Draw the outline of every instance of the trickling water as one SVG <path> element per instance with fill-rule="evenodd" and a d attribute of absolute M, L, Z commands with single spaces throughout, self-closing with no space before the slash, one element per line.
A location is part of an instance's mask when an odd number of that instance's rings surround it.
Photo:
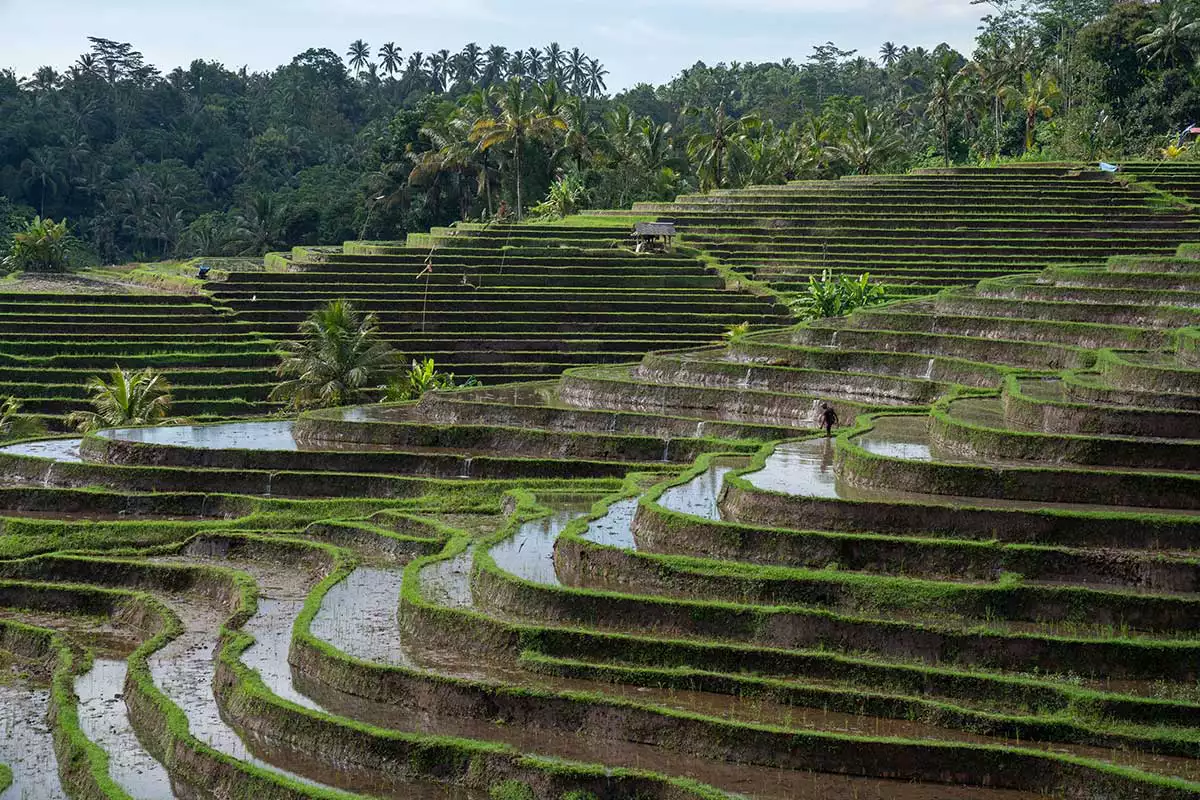
<path fill-rule="evenodd" d="M 273 480 L 275 473 L 271 472 L 273 473 L 268 473 L 266 486 L 264 496 L 267 497 L 272 497 L 272 488 Z"/>
<path fill-rule="evenodd" d="M 935 368 L 936 358 L 930 358 L 927 364 L 926 369 L 922 377 L 926 381 L 932 380 L 933 373 Z"/>
<path fill-rule="evenodd" d="M 51 462 L 48 466 L 42 480 L 42 484 L 43 488 L 49 488 L 51 485 L 52 475 L 55 463 Z"/>
<path fill-rule="evenodd" d="M 467 457 L 462 460 L 462 469 L 459 478 L 462 479 L 470 479 L 471 474 L 473 459 L 472 457 Z"/>
<path fill-rule="evenodd" d="M 830 348 L 837 348 L 838 344 L 838 338 L 841 330 L 835 330 L 832 335 L 830 341 Z"/>
<path fill-rule="evenodd" d="M 697 425 L 695 433 L 695 438 L 699 439 L 703 438 L 704 429 L 707 421 L 700 421 Z"/>
<path fill-rule="evenodd" d="M 737 383 L 737 387 L 741 389 L 748 389 L 750 385 L 752 373 L 752 369 L 748 368 L 744 377 Z"/>
<path fill-rule="evenodd" d="M 670 448 L 671 440 L 669 437 L 664 440 L 664 447 L 662 455 L 662 462 L 666 463 L 670 461 Z"/>

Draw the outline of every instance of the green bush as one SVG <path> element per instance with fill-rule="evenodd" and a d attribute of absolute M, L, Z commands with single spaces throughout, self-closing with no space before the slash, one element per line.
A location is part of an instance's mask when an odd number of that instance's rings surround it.
<path fill-rule="evenodd" d="M 480 384 L 473 376 L 460 383 L 456 382 L 455 374 L 438 371 L 434 358 L 427 358 L 422 361 L 413 360 L 409 369 L 398 376 L 387 385 L 384 395 L 384 402 L 401 402 L 418 400 L 428 391 L 473 387 Z"/>
<path fill-rule="evenodd" d="M 516 780 L 508 780 L 491 788 L 488 795 L 493 800 L 536 800 L 536 796 L 532 788 L 524 782 Z"/>
<path fill-rule="evenodd" d="M 69 265 L 69 228 L 66 218 L 59 222 L 47 218 L 35 217 L 24 230 L 12 234 L 13 241 L 8 255 L 4 259 L 3 264 L 7 269 L 43 273 L 64 272 Z"/>
<path fill-rule="evenodd" d="M 846 275 L 834 277 L 831 271 L 826 269 L 819 280 L 810 275 L 807 292 L 794 300 L 791 304 L 792 311 L 802 318 L 810 320 L 844 316 L 858 309 L 882 304 L 888 300 L 888 290 L 886 286 L 871 281 L 869 273 L 864 273 L 857 278 Z"/>

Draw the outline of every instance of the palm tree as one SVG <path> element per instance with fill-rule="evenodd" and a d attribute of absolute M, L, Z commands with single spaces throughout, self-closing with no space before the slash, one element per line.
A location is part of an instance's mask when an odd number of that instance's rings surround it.
<path fill-rule="evenodd" d="M 525 66 L 528 77 L 535 82 L 540 81 L 544 73 L 544 66 L 542 58 L 541 50 L 535 47 L 531 47 L 525 51 Z"/>
<path fill-rule="evenodd" d="M 1169 68 L 1184 64 L 1190 64 L 1192 59 L 1192 49 L 1200 39 L 1200 22 L 1187 12 L 1183 3 L 1168 4 L 1164 3 L 1160 5 L 1160 23 L 1152 30 L 1136 39 L 1138 50 L 1151 64 L 1159 63 L 1164 67 Z"/>
<path fill-rule="evenodd" d="M 86 383 L 94 411 L 73 412 L 67 419 L 69 425 L 82 432 L 89 432 L 111 427 L 169 424 L 180 424 L 183 420 L 167 417 L 172 404 L 170 384 L 162 375 L 149 368 L 138 371 L 126 371 L 117 366 L 112 371 L 108 382 L 98 376 L 93 377 Z"/>
<path fill-rule="evenodd" d="M 524 87 L 520 78 L 511 78 L 494 96 L 493 101 L 498 109 L 495 115 L 482 118 L 476 122 L 471 132 L 471 139 L 477 143 L 480 151 L 486 151 L 497 146 L 508 147 L 513 155 L 517 213 L 518 221 L 523 217 L 522 177 L 523 152 L 527 143 L 550 141 L 557 131 L 565 130 L 567 126 L 561 116 L 545 114 L 538 106 L 538 96 Z"/>
<path fill-rule="evenodd" d="M 488 87 L 506 78 L 509 58 L 507 49 L 500 45 L 490 45 L 486 54 L 486 61 L 483 69 L 482 80 L 483 85 Z"/>
<path fill-rule="evenodd" d="M 67 178 L 58 149 L 49 147 L 38 147 L 30 150 L 29 155 L 21 164 L 20 173 L 23 178 L 23 185 L 27 192 L 35 186 L 40 187 L 39 215 L 44 217 L 47 194 L 57 195 L 60 189 L 66 188 Z"/>
<path fill-rule="evenodd" d="M 479 80 L 483 70 L 483 52 L 477 43 L 471 42 L 466 45 L 458 55 L 456 61 L 456 78 L 460 83 L 472 84 Z"/>
<path fill-rule="evenodd" d="M 1000 156 L 1005 90 L 1013 78 L 1013 53 L 1002 46 L 992 45 L 982 51 L 971 67 L 976 73 L 982 86 L 989 95 L 993 113 L 995 156 Z"/>
<path fill-rule="evenodd" d="M 404 78 L 411 80 L 425 77 L 424 69 L 425 65 L 425 56 L 423 52 L 419 51 L 415 51 L 409 56 L 404 73 Z"/>
<path fill-rule="evenodd" d="M 896 45 L 891 41 L 887 41 L 881 46 L 880 53 L 881 62 L 885 68 L 891 68 L 900 59 L 900 52 Z"/>
<path fill-rule="evenodd" d="M 1025 152 L 1029 152 L 1033 147 L 1038 116 L 1048 119 L 1055 113 L 1052 104 L 1061 95 L 1055 81 L 1042 72 L 1037 75 L 1027 71 L 1023 74 L 1021 87 L 1011 86 L 1005 88 L 1005 97 L 1012 106 L 1019 108 L 1024 112 L 1026 121 Z"/>
<path fill-rule="evenodd" d="M 282 344 L 284 353 L 276 374 L 287 379 L 272 391 L 270 399 L 286 402 L 292 409 L 323 408 L 364 402 L 371 390 L 384 384 L 400 365 L 400 356 L 379 337 L 379 322 L 374 314 L 361 315 L 347 300 L 335 300 L 313 311 L 299 327 L 300 339 Z"/>
<path fill-rule="evenodd" d="M 587 92 L 589 96 L 600 97 L 607 89 L 605 78 L 609 73 L 608 70 L 604 69 L 598 60 L 593 58 L 588 60 L 587 71 Z"/>
<path fill-rule="evenodd" d="M 759 123 L 757 117 L 749 116 L 739 120 L 728 116 L 723 100 L 704 122 L 703 127 L 692 134 L 687 143 L 688 157 L 697 163 L 697 173 L 701 178 L 702 188 L 723 188 L 733 167 L 736 154 L 744 143 L 747 133 Z M 694 117 L 703 115 L 699 109 L 693 107 L 684 110 L 686 116 Z"/>
<path fill-rule="evenodd" d="M 380 48 L 379 53 L 381 67 L 384 74 L 390 77 L 399 72 L 402 68 L 403 61 L 401 48 L 397 47 L 393 42 L 388 42 Z"/>
<path fill-rule="evenodd" d="M 589 67 L 589 62 L 587 57 L 578 47 L 574 47 L 567 56 L 566 73 L 571 86 L 577 96 L 583 96 L 588 83 Z"/>
<path fill-rule="evenodd" d="M 10 396 L 0 403 L 0 442 L 26 438 L 34 436 L 42 432 L 43 426 L 34 418 L 21 413 L 23 406 L 17 398 Z"/>
<path fill-rule="evenodd" d="M 347 52 L 349 67 L 357 73 L 361 73 L 370 59 L 370 49 L 368 44 L 362 39 L 358 39 L 351 43 Z"/>
<path fill-rule="evenodd" d="M 860 107 L 855 110 L 849 126 L 841 140 L 829 146 L 830 152 L 843 160 L 860 175 L 867 175 L 885 164 L 901 152 L 905 141 L 894 129 L 894 123 L 881 111 L 870 111 Z"/>
<path fill-rule="evenodd" d="M 443 49 L 427 57 L 426 62 L 429 77 L 439 92 L 446 92 L 450 69 L 450 54 L 448 50 Z"/>
<path fill-rule="evenodd" d="M 551 42 L 544 50 L 544 63 L 547 74 L 550 79 L 560 83 L 562 82 L 563 72 L 566 62 L 566 54 L 557 42 Z"/>
<path fill-rule="evenodd" d="M 949 167 L 951 163 L 950 144 L 950 116 L 960 105 L 964 77 L 959 68 L 959 56 L 951 50 L 942 54 L 936 63 L 930 90 L 930 97 L 926 111 L 936 119 L 941 141 L 945 166 Z"/>

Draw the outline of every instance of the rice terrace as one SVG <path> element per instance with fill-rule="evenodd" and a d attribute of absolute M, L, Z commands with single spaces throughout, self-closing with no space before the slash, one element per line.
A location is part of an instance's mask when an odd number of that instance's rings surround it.
<path fill-rule="evenodd" d="M 886 44 L 874 59 L 824 44 L 805 62 L 695 65 L 667 84 L 610 91 L 605 66 L 577 49 L 480 47 L 407 56 L 394 44 L 309 50 L 274 71 L 236 71 L 205 60 L 163 75 L 129 45 L 98 37 L 70 69 L 0 74 L 0 800 L 350 800 L 1080 799 L 1169 800 L 1200 797 L 1200 132 L 1200 6 L 1193 2 L 1001 2 L 982 17 L 973 55 Z"/>

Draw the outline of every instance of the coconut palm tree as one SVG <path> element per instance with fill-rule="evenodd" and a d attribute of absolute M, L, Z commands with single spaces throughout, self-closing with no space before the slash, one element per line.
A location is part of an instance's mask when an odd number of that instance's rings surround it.
<path fill-rule="evenodd" d="M 701 180 L 702 188 L 723 188 L 728 179 L 739 151 L 749 131 L 758 124 L 758 118 L 751 115 L 741 119 L 730 118 L 723 101 L 707 117 L 689 138 L 687 148 L 688 157 L 696 163 L 696 168 Z M 701 110 L 692 107 L 684 110 L 684 116 L 695 117 L 705 116 Z"/>
<path fill-rule="evenodd" d="M 900 52 L 896 45 L 891 41 L 887 41 L 882 46 L 880 50 L 880 56 L 881 62 L 885 68 L 891 68 L 900 59 Z"/>
<path fill-rule="evenodd" d="M 587 72 L 587 93 L 589 96 L 598 97 L 604 94 L 607 88 L 605 78 L 609 73 L 596 58 L 588 59 Z"/>
<path fill-rule="evenodd" d="M 1200 44 L 1200 21 L 1188 12 L 1185 4 L 1177 2 L 1170 4 L 1164 3 L 1160 5 L 1160 22 L 1156 27 L 1137 39 L 1138 51 L 1152 64 L 1157 63 L 1164 67 L 1169 68 L 1192 62 L 1193 48 Z"/>
<path fill-rule="evenodd" d="M 426 63 L 427 73 L 439 93 L 446 91 L 450 75 L 450 54 L 448 50 L 444 49 L 427 56 Z"/>
<path fill-rule="evenodd" d="M 901 152 L 904 146 L 904 138 L 894 130 L 894 123 L 881 111 L 870 111 L 860 107 L 855 110 L 848 128 L 841 140 L 829 146 L 828 150 L 835 156 L 846 162 L 858 175 L 868 175 L 885 164 Z"/>
<path fill-rule="evenodd" d="M 949 167 L 951 163 L 950 140 L 951 116 L 960 105 L 965 78 L 964 74 L 960 71 L 959 56 L 951 50 L 942 54 L 937 60 L 930 88 L 930 97 L 927 107 L 927 113 L 935 118 L 941 141 L 945 166 Z"/>
<path fill-rule="evenodd" d="M 323 408 L 365 402 L 372 390 L 386 383 L 401 364 L 400 356 L 379 337 L 379 322 L 374 314 L 361 315 L 347 300 L 335 300 L 313 312 L 299 327 L 300 339 L 282 344 L 284 353 L 276 374 L 287 379 L 272 391 L 270 399 L 286 402 L 292 409 Z"/>
<path fill-rule="evenodd" d="M 363 39 L 358 39 L 351 43 L 347 52 L 349 59 L 348 63 L 351 69 L 360 74 L 365 68 L 370 59 L 370 47 Z"/>
<path fill-rule="evenodd" d="M 588 58 L 578 47 L 574 47 L 567 56 L 566 69 L 566 76 L 575 94 L 582 97 L 588 84 L 589 65 Z"/>
<path fill-rule="evenodd" d="M 378 54 L 381 60 L 380 64 L 384 74 L 391 77 L 402 69 L 403 62 L 401 48 L 397 47 L 393 42 L 389 42 L 381 47 Z"/>
<path fill-rule="evenodd" d="M 32 437 L 42 432 L 44 428 L 36 419 L 22 413 L 23 406 L 17 398 L 10 396 L 0 402 L 0 442 Z"/>
<path fill-rule="evenodd" d="M 1029 152 L 1033 147 L 1038 117 L 1049 119 L 1054 113 L 1053 103 L 1059 98 L 1060 92 L 1055 81 L 1042 72 L 1035 76 L 1032 72 L 1027 71 L 1022 75 L 1022 85 L 1005 87 L 1005 96 L 1010 105 L 1023 111 L 1026 119 L 1025 152 Z"/>
<path fill-rule="evenodd" d="M 544 93 L 531 91 L 524 86 L 520 78 L 511 79 L 494 93 L 493 100 L 497 109 L 496 113 L 477 120 L 471 132 L 471 137 L 477 144 L 480 151 L 486 151 L 498 146 L 507 148 L 512 152 L 516 195 L 517 216 L 519 221 L 523 214 L 522 180 L 523 152 L 528 142 L 550 142 L 556 133 L 567 128 L 566 122 L 559 115 L 547 115 L 539 107 L 539 94 L 544 102 Z"/>
<path fill-rule="evenodd" d="M 86 384 L 94 411 L 73 412 L 67 419 L 69 425 L 83 433 L 112 427 L 169 424 L 178 424 L 184 420 L 168 417 L 172 403 L 170 384 L 162 375 L 149 368 L 137 371 L 125 371 L 118 366 L 113 369 L 107 382 L 99 376 L 92 377 Z"/>
<path fill-rule="evenodd" d="M 405 68 L 403 77 L 411 81 L 421 79 L 423 81 L 426 76 L 424 72 L 425 64 L 425 54 L 420 51 L 415 51 L 410 54 Z"/>
<path fill-rule="evenodd" d="M 544 50 L 544 63 L 546 72 L 549 78 L 557 82 L 562 83 L 563 72 L 566 64 L 566 54 L 557 42 L 551 42 Z"/>
<path fill-rule="evenodd" d="M 486 53 L 486 59 L 482 75 L 482 83 L 486 88 L 506 78 L 509 58 L 507 49 L 500 45 L 490 45 Z"/>
<path fill-rule="evenodd" d="M 524 55 L 525 71 L 527 76 L 534 82 L 540 81 L 544 72 L 541 50 L 535 47 L 531 47 L 526 50 Z"/>
<path fill-rule="evenodd" d="M 483 52 L 477 43 L 470 41 L 456 57 L 454 62 L 455 68 L 455 77 L 458 82 L 466 84 L 472 84 L 478 81 L 483 71 Z"/>

